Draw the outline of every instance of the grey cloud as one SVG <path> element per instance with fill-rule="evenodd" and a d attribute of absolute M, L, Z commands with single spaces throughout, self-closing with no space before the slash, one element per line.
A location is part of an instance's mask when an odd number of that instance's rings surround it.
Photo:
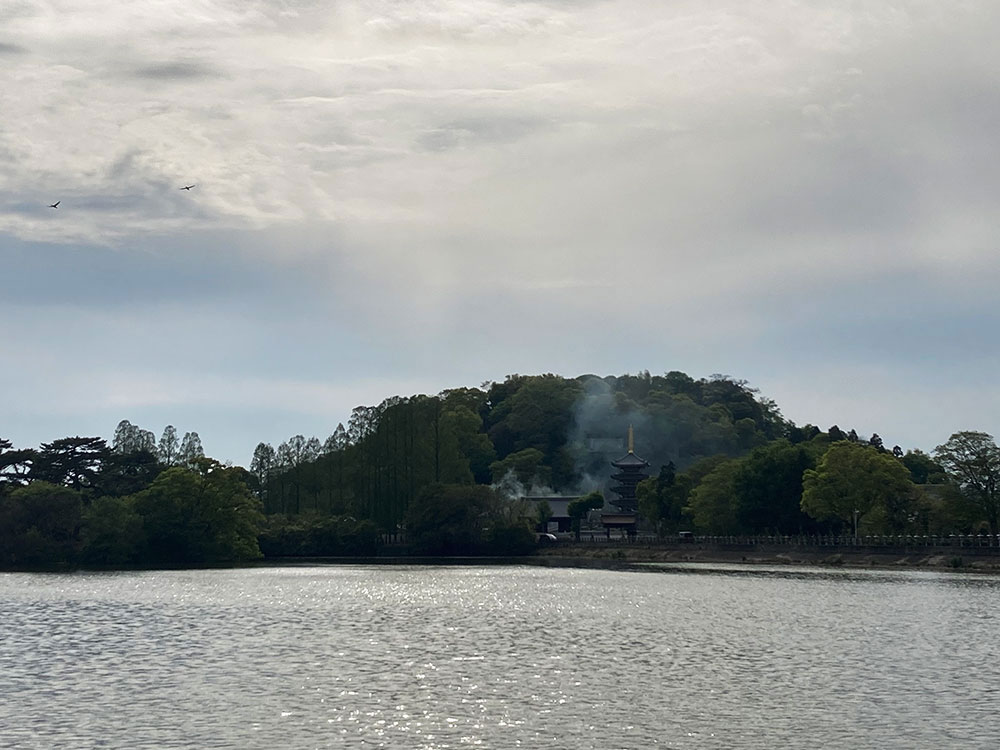
<path fill-rule="evenodd" d="M 132 68 L 127 72 L 130 76 L 142 79 L 165 81 L 178 81 L 219 77 L 223 75 L 221 71 L 214 66 L 200 62 L 161 62 Z"/>
<path fill-rule="evenodd" d="M 1000 192 L 995 123 L 998 119 L 996 11 L 982 1 L 934 12 L 932 4 L 898 3 L 890 11 L 792 2 L 671 3 L 669 8 L 638 1 L 517 3 L 488 0 L 325 4 L 308 0 L 207 3 L 204 17 L 181 16 L 162 3 L 142 19 L 106 0 L 107 30 L 36 24 L 35 37 L 4 36 L 30 46 L 31 58 L 3 57 L 21 70 L 5 90 L 0 233 L 66 243 L 34 246 L 18 256 L 2 234 L 3 267 L 21 282 L 2 298 L 51 325 L 0 348 L 13 353 L 38 340 L 53 352 L 71 351 L 75 340 L 59 327 L 66 307 L 135 323 L 136 342 L 165 327 L 181 361 L 207 362 L 204 374 L 221 380 L 252 370 L 255 351 L 263 377 L 375 379 L 386 371 L 420 378 L 428 390 L 481 382 L 514 371 L 600 372 L 682 369 L 697 376 L 722 371 L 749 378 L 782 404 L 797 382 L 800 388 L 786 413 L 797 421 L 838 421 L 845 401 L 888 415 L 868 431 L 948 433 L 945 417 L 921 429 L 885 407 L 923 414 L 895 394 L 946 370 L 937 400 L 973 386 L 971 371 L 989 369 L 974 340 L 991 341 L 996 327 L 995 205 Z M 829 408 L 844 373 L 865 364 L 901 374 L 896 382 L 874 381 Z M 119 339 L 121 329 L 106 325 L 76 337 L 96 350 Z M 172 351 L 134 350 L 138 365 L 159 368 Z M 996 406 L 976 423 L 955 426 L 998 432 Z M 217 338 L 196 351 L 186 337 L 203 326 Z M 182 322 L 149 311 L 172 306 L 190 313 Z M 86 369 L 63 354 L 49 369 Z M 6 366 L 13 392 L 30 378 Z M 83 248 L 104 241 L 117 232 L 114 251 Z M 299 432 L 285 408 L 269 416 Z M 107 367 L 134 364 L 108 351 Z M 267 228 L 251 241 L 233 229 Z M 200 183 L 191 194 L 177 192 L 181 180 Z M 50 50 L 42 66 L 21 64 Z M 105 413 L 108 430 L 124 415 Z M 239 320 L 240 341 L 225 332 Z"/>
<path fill-rule="evenodd" d="M 137 149 L 131 149 L 117 158 L 108 166 L 107 173 L 108 178 L 115 181 L 120 181 L 125 178 L 134 176 L 137 170 L 137 159 L 141 156 L 141 152 Z"/>
<path fill-rule="evenodd" d="M 0 41 L 0 55 L 18 55 L 27 53 L 28 49 L 20 45 Z"/>

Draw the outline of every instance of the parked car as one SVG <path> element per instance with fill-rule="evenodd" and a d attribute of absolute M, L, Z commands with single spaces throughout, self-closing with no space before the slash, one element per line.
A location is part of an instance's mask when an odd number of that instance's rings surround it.
<path fill-rule="evenodd" d="M 687 542 L 694 543 L 694 533 L 690 531 L 678 531 L 678 538 L 680 542 Z"/>
<path fill-rule="evenodd" d="M 538 534 L 537 540 L 539 544 L 549 544 L 556 543 L 558 540 L 556 536 L 551 533 L 544 532 Z"/>

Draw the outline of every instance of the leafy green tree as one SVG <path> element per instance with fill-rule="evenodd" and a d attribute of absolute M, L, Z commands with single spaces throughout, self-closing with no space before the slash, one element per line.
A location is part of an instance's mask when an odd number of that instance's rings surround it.
<path fill-rule="evenodd" d="M 913 524 L 918 510 L 915 489 L 907 469 L 891 455 L 879 452 L 871 446 L 851 441 L 834 443 L 824 455 L 815 469 L 809 469 L 804 472 L 801 509 L 810 516 L 820 521 L 833 520 L 840 521 L 849 528 L 856 522 L 859 532 L 872 533 L 901 533 Z"/>
<path fill-rule="evenodd" d="M 757 448 L 740 460 L 733 482 L 733 498 L 738 525 L 746 532 L 775 532 L 783 534 L 801 533 L 811 522 L 801 509 L 804 471 L 815 465 L 809 451 L 801 445 L 794 445 L 782 438 Z"/>
<path fill-rule="evenodd" d="M 75 561 L 78 546 L 82 509 L 81 493 L 68 487 L 44 481 L 35 481 L 30 484 L 16 489 L 6 495 L 0 495 L 0 565 L 13 566 L 47 566 L 67 564 Z"/>
<path fill-rule="evenodd" d="M 766 438 L 762 432 L 758 431 L 756 423 L 753 419 L 747 417 L 734 421 L 733 426 L 737 435 L 740 448 L 747 450 L 766 442 Z"/>
<path fill-rule="evenodd" d="M 203 483 L 197 473 L 182 467 L 171 467 L 158 476 L 150 487 L 135 496 L 135 509 L 142 518 L 147 535 L 147 547 L 143 556 L 154 563 L 185 564 L 205 562 L 206 530 L 201 527 L 199 514 Z"/>
<path fill-rule="evenodd" d="M 480 417 L 461 405 L 449 409 L 441 398 L 435 397 L 432 401 L 430 432 L 431 446 L 435 470 L 434 475 L 435 481 L 445 484 L 472 484 L 474 477 L 468 457 L 462 451 L 461 442 L 473 438 L 481 425 Z"/>
<path fill-rule="evenodd" d="M 671 395 L 654 389 L 642 409 L 650 419 L 641 421 L 642 455 L 647 459 L 658 458 L 663 462 L 672 462 L 679 467 L 685 467 L 702 457 L 718 454 L 736 455 L 740 452 L 742 444 L 753 444 L 764 438 L 760 432 L 749 430 L 749 425 L 744 421 L 738 429 L 729 410 L 724 404 L 712 404 L 707 407 L 696 403 L 684 395 Z"/>
<path fill-rule="evenodd" d="M 1000 450 L 990 434 L 974 431 L 963 431 L 952 434 L 949 440 L 935 448 L 935 458 L 959 486 L 964 494 L 980 511 L 992 534 L 1000 533 Z"/>
<path fill-rule="evenodd" d="M 408 509 L 405 520 L 408 539 L 414 552 L 427 555 L 460 555 L 475 554 L 483 549 L 489 530 L 494 524 L 504 500 L 491 488 L 479 485 L 448 485 L 436 483 L 425 487 Z"/>
<path fill-rule="evenodd" d="M 664 380 L 665 390 L 674 395 L 682 395 L 686 396 L 696 403 L 701 402 L 702 398 L 702 384 L 683 372 L 677 371 L 671 371 L 665 374 Z"/>
<path fill-rule="evenodd" d="M 822 434 L 819 428 L 811 424 L 807 424 L 801 427 L 789 423 L 787 431 L 787 439 L 793 444 L 808 442 L 813 440 Z"/>
<path fill-rule="evenodd" d="M 902 463 L 910 472 L 912 481 L 917 485 L 930 484 L 943 484 L 948 478 L 943 467 L 930 456 L 918 449 L 907 451 L 901 458 Z"/>
<path fill-rule="evenodd" d="M 135 496 L 135 510 L 142 516 L 147 540 L 147 555 L 151 561 L 172 564 L 194 564 L 245 560 L 258 558 L 261 554 L 256 539 L 261 519 L 258 502 L 244 480 L 242 471 L 234 467 L 225 467 L 210 459 L 196 460 L 196 470 L 173 467 L 160 474 L 149 488 Z"/>
<path fill-rule="evenodd" d="M 537 485 L 547 485 L 551 480 L 550 469 L 543 464 L 545 457 L 541 450 L 534 448 L 526 448 L 526 449 L 510 454 L 501 461 L 494 462 L 490 467 L 495 483 L 503 482 L 509 473 L 512 473 L 518 483 L 527 488 Z"/>
<path fill-rule="evenodd" d="M 552 483 L 558 488 L 575 481 L 573 460 L 566 447 L 575 412 L 575 406 L 582 391 L 581 383 L 550 374 L 530 377 L 512 376 L 504 386 L 508 394 L 491 409 L 487 425 L 489 437 L 502 461 L 510 454 L 532 448 L 540 451 L 549 470 Z M 490 392 L 490 401 L 495 398 L 501 389 L 494 385 Z"/>
<path fill-rule="evenodd" d="M 949 481 L 944 483 L 919 485 L 918 489 L 921 494 L 927 517 L 927 533 L 936 535 L 971 534 L 981 530 L 983 519 L 981 511 L 962 491 L 959 486 Z"/>
<path fill-rule="evenodd" d="M 111 452 L 101 466 L 95 481 L 95 491 L 97 495 L 124 496 L 134 494 L 148 487 L 161 470 L 161 466 L 153 452 L 142 448 L 128 453 Z"/>
<path fill-rule="evenodd" d="M 115 566 L 128 565 L 139 562 L 145 543 L 142 517 L 134 509 L 132 498 L 104 496 L 97 499 L 84 510 L 83 517 L 81 559 L 90 564 Z"/>
<path fill-rule="evenodd" d="M 360 521 L 350 516 L 326 516 L 315 514 L 307 514 L 288 516 L 276 514 L 266 517 L 259 538 L 260 547 L 266 557 L 283 557 L 306 556 L 341 557 L 372 556 L 376 554 L 379 541 L 378 529 L 373 522 L 366 520 Z"/>
<path fill-rule="evenodd" d="M 268 493 L 272 473 L 275 469 L 276 459 L 275 449 L 268 443 L 260 442 L 255 448 L 250 465 L 250 470 L 256 480 L 256 489 L 266 509 L 268 508 Z"/>
<path fill-rule="evenodd" d="M 548 528 L 548 524 L 552 517 L 553 513 L 551 506 L 545 499 L 537 503 L 535 520 L 537 528 L 542 531 L 544 531 Z"/>
<path fill-rule="evenodd" d="M 483 423 L 481 415 L 464 404 L 448 405 L 443 415 L 444 428 L 453 439 L 456 456 L 454 460 L 462 464 L 453 476 L 467 476 L 470 481 L 483 484 L 490 482 L 490 467 L 496 459 L 496 452 L 488 436 L 483 431 Z"/>
<path fill-rule="evenodd" d="M 717 405 L 723 407 L 730 416 L 730 421 L 735 422 L 745 418 L 752 418 L 766 438 L 773 439 L 785 434 L 788 426 L 774 402 L 769 399 L 759 397 L 758 389 L 750 388 L 746 380 L 737 380 L 725 375 L 715 374 L 710 379 L 701 381 L 701 404 L 706 406 Z"/>
<path fill-rule="evenodd" d="M 508 523 L 504 524 L 496 523 L 488 527 L 484 535 L 484 553 L 497 556 L 526 555 L 533 551 L 536 546 L 536 537 L 533 531 L 524 523 Z"/>
<path fill-rule="evenodd" d="M 831 443 L 849 439 L 848 437 L 837 425 L 833 425 L 828 430 L 829 440 Z"/>
<path fill-rule="evenodd" d="M 523 555 L 533 551 L 537 543 L 537 538 L 532 528 L 532 521 L 529 503 L 521 498 L 507 499 L 494 490 L 495 501 L 488 505 L 487 522 L 484 528 L 484 545 L 483 550 L 485 554 L 505 556 L 514 555 Z"/>
<path fill-rule="evenodd" d="M 715 460 L 713 468 L 703 476 L 690 493 L 687 509 L 696 529 L 704 533 L 721 535 L 739 533 L 741 530 L 734 501 L 736 479 L 740 464 L 738 460 L 729 459 Z"/>
<path fill-rule="evenodd" d="M 576 540 L 579 541 L 582 520 L 587 517 L 588 513 L 592 510 L 600 510 L 604 505 L 604 495 L 599 491 L 594 491 L 568 503 L 567 512 L 571 519 L 571 525 L 575 535 Z"/>
<path fill-rule="evenodd" d="M 660 537 L 668 532 L 675 531 L 683 524 L 685 508 L 690 488 L 687 481 L 678 481 L 675 465 L 671 462 L 662 466 L 657 477 L 651 477 L 639 483 L 637 490 L 638 505 L 640 514 L 654 525 Z"/>

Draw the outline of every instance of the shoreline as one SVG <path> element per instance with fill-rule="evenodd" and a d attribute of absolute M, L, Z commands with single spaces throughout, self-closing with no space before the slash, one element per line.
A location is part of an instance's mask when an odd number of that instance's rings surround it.
<path fill-rule="evenodd" d="M 553 548 L 539 551 L 538 557 L 543 558 L 617 562 L 626 564 L 661 563 L 711 563 L 806 567 L 816 567 L 895 570 L 904 569 L 966 572 L 1000 573 L 1000 556 L 977 554 L 969 548 L 956 550 L 858 550 L 839 548 L 792 548 L 784 546 L 756 546 L 747 548 L 733 549 L 696 545 L 666 548 L 617 546 L 613 548 L 596 548 L 592 546 L 572 544 L 562 548 Z"/>
<path fill-rule="evenodd" d="M 974 548 L 960 548 L 956 550 L 924 549 L 869 549 L 792 547 L 781 545 L 759 545 L 733 549 L 715 545 L 689 545 L 666 547 L 638 545 L 632 546 L 579 544 L 569 543 L 540 548 L 532 555 L 504 556 L 412 556 L 407 555 L 274 557 L 250 561 L 188 566 L 82 566 L 22 567 L 2 568 L 0 572 L 58 574 L 206 570 L 337 565 L 416 566 L 529 565 L 539 567 L 576 567 L 627 570 L 639 570 L 651 564 L 722 564 L 870 570 L 925 570 L 946 572 L 1000 574 L 1000 555 L 977 553 Z"/>

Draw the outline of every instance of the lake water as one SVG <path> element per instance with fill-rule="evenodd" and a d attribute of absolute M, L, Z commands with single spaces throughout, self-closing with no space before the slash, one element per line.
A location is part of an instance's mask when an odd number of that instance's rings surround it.
<path fill-rule="evenodd" d="M 561 748 L 900 748 L 998 748 L 1000 742 L 1000 577 L 926 572 L 859 572 L 730 566 L 678 566 L 640 572 L 563 568 L 466 566 L 335 566 L 93 574 L 0 574 L 0 748 Z"/>

